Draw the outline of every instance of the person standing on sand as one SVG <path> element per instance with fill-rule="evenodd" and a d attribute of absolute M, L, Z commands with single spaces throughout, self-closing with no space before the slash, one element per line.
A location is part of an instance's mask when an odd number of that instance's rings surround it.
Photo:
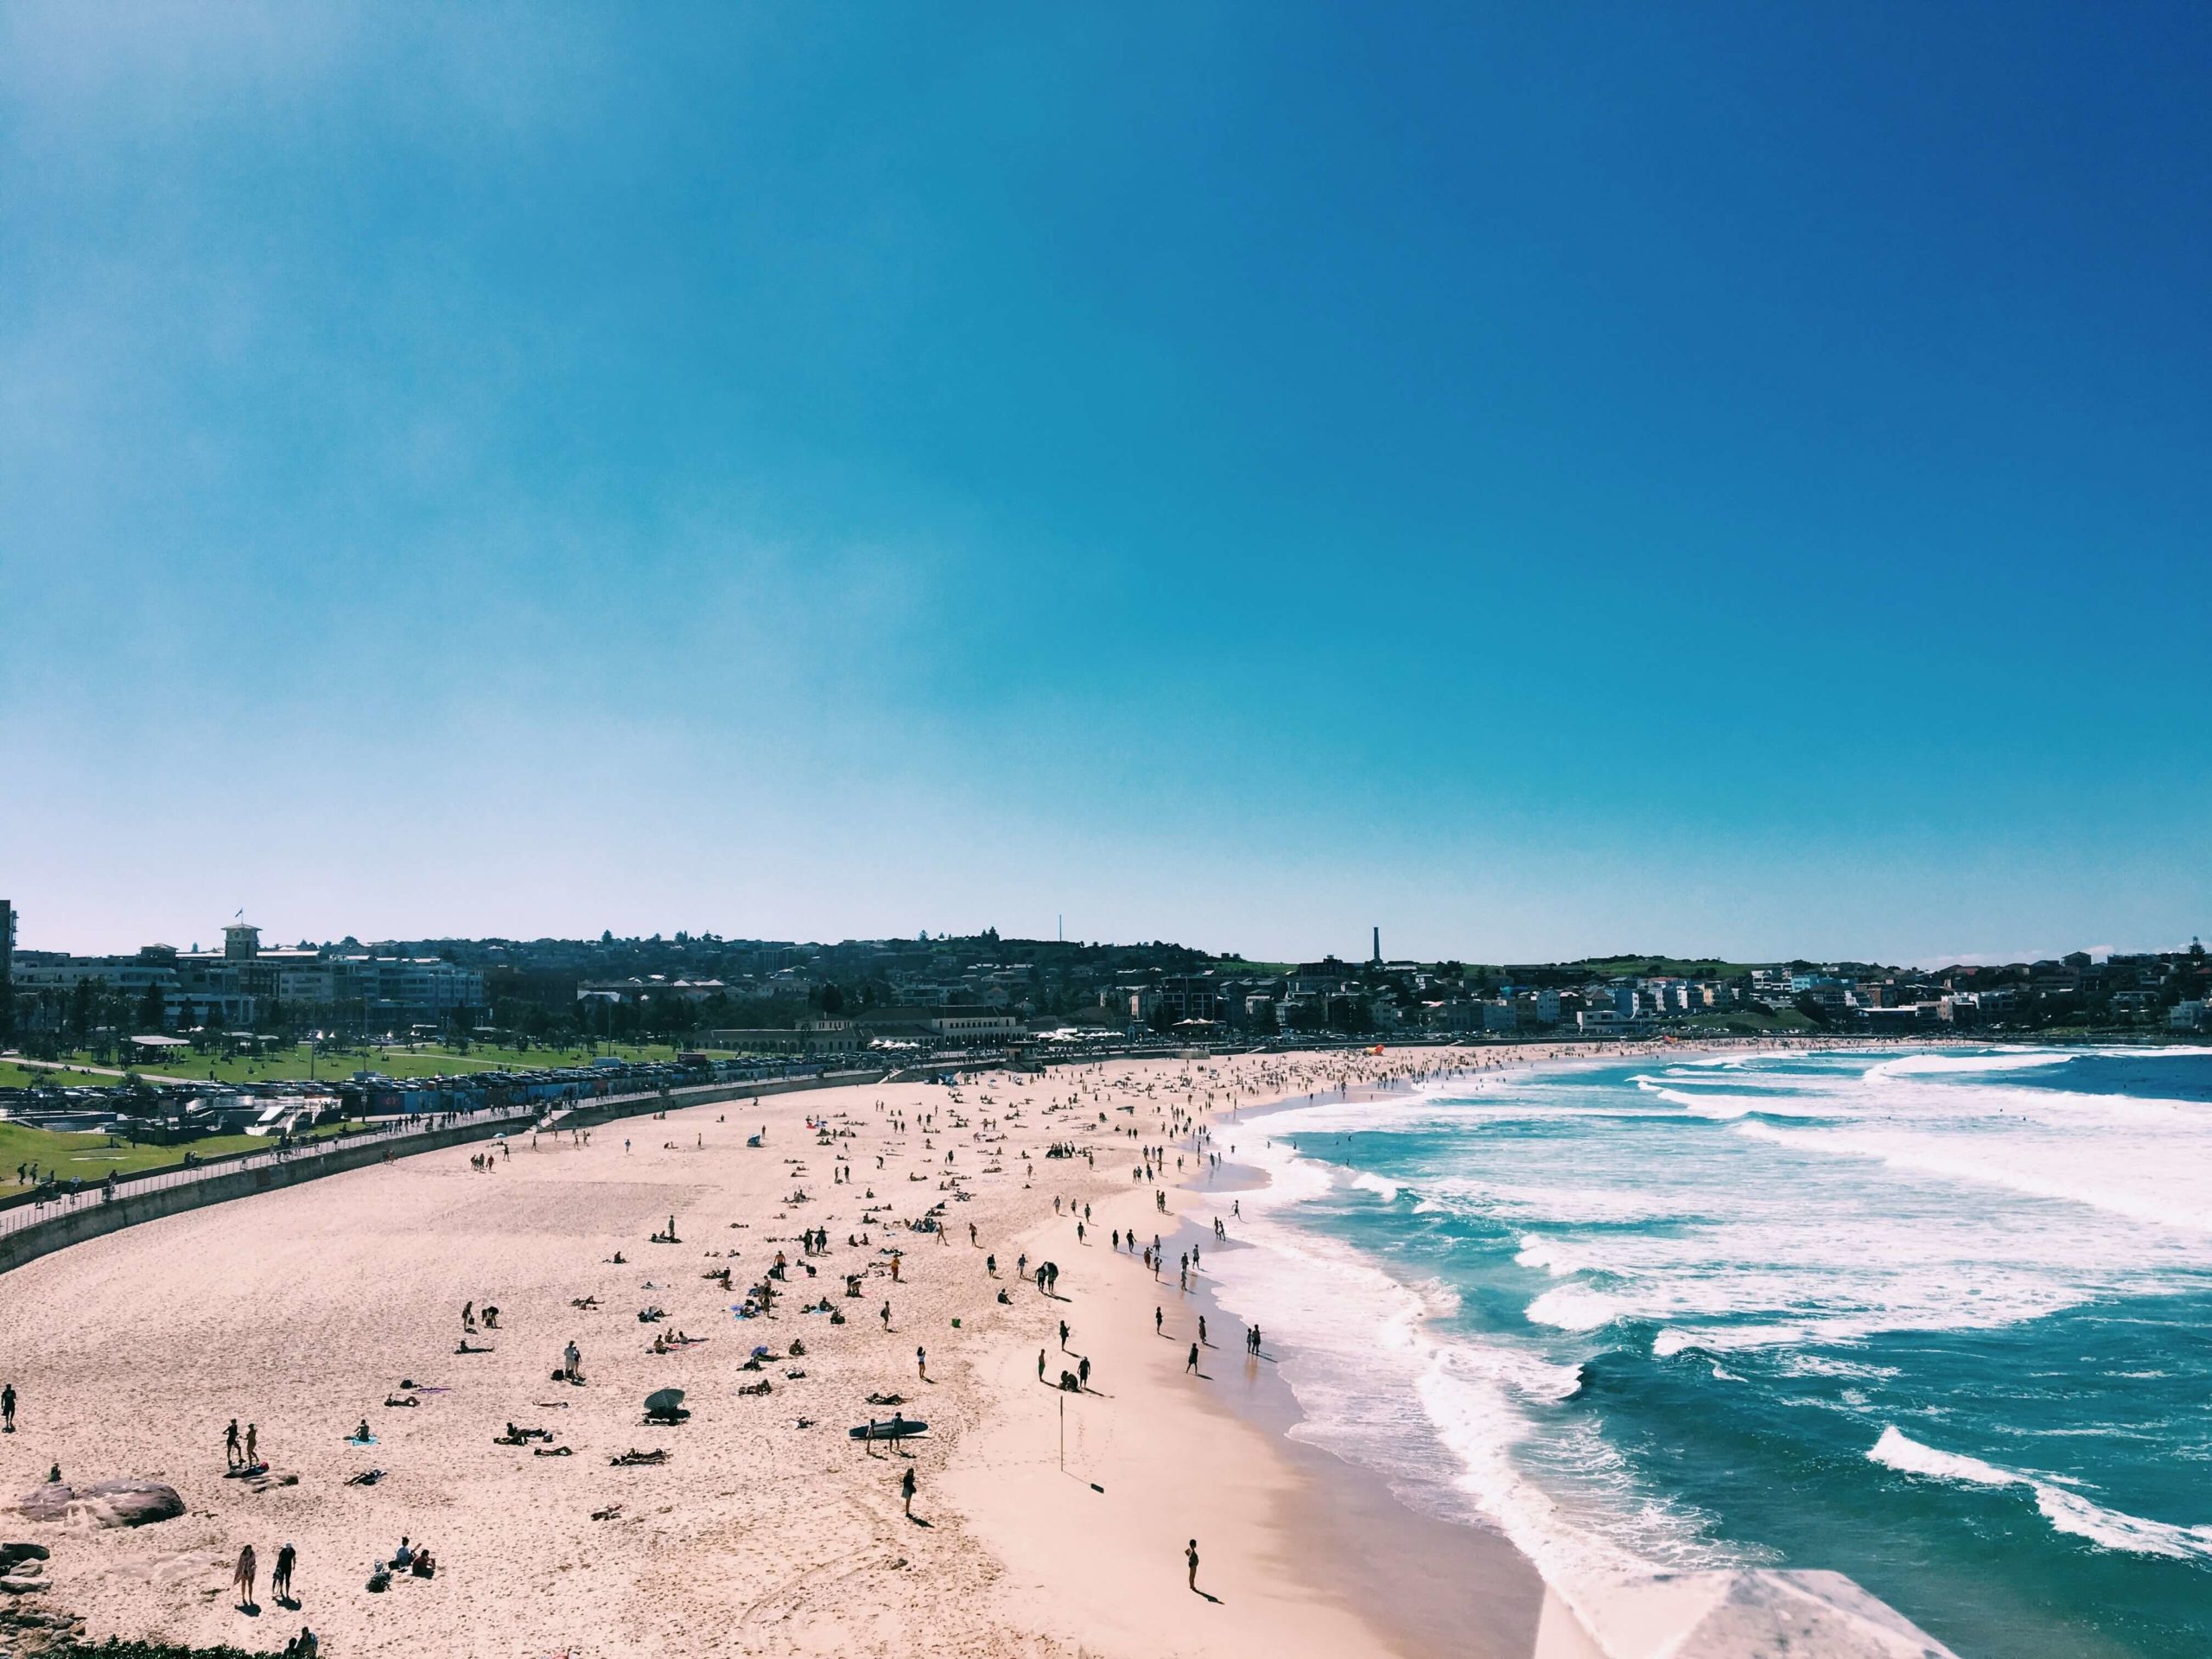
<path fill-rule="evenodd" d="M 15 1388 L 11 1382 L 0 1390 L 0 1432 L 16 1433 L 15 1419 L 17 1398 Z"/>
<path fill-rule="evenodd" d="M 296 1559 L 296 1550 L 291 1543 L 288 1542 L 281 1547 L 274 1565 L 271 1578 L 272 1596 L 281 1605 L 290 1600 L 292 1573 Z"/>
<path fill-rule="evenodd" d="M 1200 1355 L 1198 1344 L 1194 1342 L 1190 1347 L 1186 1367 L 1186 1373 L 1193 1372 L 1197 1370 Z"/>
<path fill-rule="evenodd" d="M 919 1380 L 925 1383 L 929 1381 L 926 1372 L 926 1359 L 925 1348 L 917 1345 L 917 1363 Z"/>
<path fill-rule="evenodd" d="M 904 1513 L 907 1518 L 912 1519 L 912 1503 L 917 1489 L 917 1477 L 911 1464 L 903 1472 L 900 1482 L 900 1487 L 903 1501 Z"/>
<path fill-rule="evenodd" d="M 257 1425 L 248 1423 L 245 1434 L 245 1462 L 249 1467 L 258 1463 L 257 1450 Z"/>
<path fill-rule="evenodd" d="M 1162 1328 L 1164 1317 L 1162 1309 L 1156 1306 L 1155 1310 L 1155 1336 L 1165 1334 Z"/>
<path fill-rule="evenodd" d="M 1192 1538 L 1186 1545 L 1186 1581 L 1189 1588 L 1195 1592 L 1196 1589 L 1195 1577 L 1199 1563 L 1199 1557 L 1195 1538 Z"/>
<path fill-rule="evenodd" d="M 229 1421 L 226 1432 L 225 1441 L 227 1467 L 234 1468 L 239 1466 L 242 1459 L 239 1427 L 236 1419 Z"/>
<path fill-rule="evenodd" d="M 234 1572 L 234 1586 L 239 1592 L 238 1608 L 243 1611 L 254 1608 L 254 1587 L 257 1573 L 256 1555 L 252 1546 L 249 1543 L 242 1547 Z"/>

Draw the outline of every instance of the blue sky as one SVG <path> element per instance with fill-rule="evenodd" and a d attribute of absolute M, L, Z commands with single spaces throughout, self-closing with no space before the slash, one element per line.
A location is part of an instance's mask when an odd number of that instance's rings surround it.
<path fill-rule="evenodd" d="M 1517 960 L 1623 950 L 1912 958 L 2182 940 L 2207 922 L 2212 622 L 2212 16 L 2196 7 L 1358 7 L 10 8 L 0 16 L 0 880 L 33 947 L 204 941 L 240 905 L 282 938 L 693 930 L 806 938 L 980 927 L 1305 955 L 1329 949 Z"/>

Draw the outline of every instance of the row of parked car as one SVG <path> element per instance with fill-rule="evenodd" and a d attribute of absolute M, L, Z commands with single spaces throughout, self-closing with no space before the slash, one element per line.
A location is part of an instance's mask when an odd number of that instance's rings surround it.
<path fill-rule="evenodd" d="M 541 1103 L 546 1105 L 712 1083 L 782 1077 L 820 1070 L 811 1063 L 718 1059 L 688 1054 L 673 1062 L 639 1063 L 608 1057 L 573 1067 L 474 1072 L 457 1076 L 397 1079 L 364 1071 L 344 1081 L 268 1081 L 248 1085 L 194 1084 L 90 1085 L 79 1080 L 32 1089 L 0 1089 L 0 1115 L 10 1121 L 60 1132 L 128 1133 L 134 1138 L 183 1141 L 241 1133 L 279 1136 L 331 1122 L 460 1113 Z"/>

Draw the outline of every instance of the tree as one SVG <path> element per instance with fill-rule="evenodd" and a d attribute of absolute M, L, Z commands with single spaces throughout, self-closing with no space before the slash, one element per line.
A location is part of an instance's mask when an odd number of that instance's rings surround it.
<path fill-rule="evenodd" d="M 833 982 L 824 987 L 822 995 L 822 1009 L 826 1015 L 836 1015 L 842 1013 L 845 1007 L 845 996 L 841 988 Z"/>
<path fill-rule="evenodd" d="M 84 1046 L 94 1024 L 97 1004 L 104 982 L 94 979 L 80 979 L 71 988 L 65 1020 L 65 1046 L 73 1049 Z"/>
<path fill-rule="evenodd" d="M 135 1021 L 140 1033 L 159 1034 L 164 1030 L 165 1005 L 161 988 L 158 984 L 149 983 L 140 995 L 136 1007 Z"/>

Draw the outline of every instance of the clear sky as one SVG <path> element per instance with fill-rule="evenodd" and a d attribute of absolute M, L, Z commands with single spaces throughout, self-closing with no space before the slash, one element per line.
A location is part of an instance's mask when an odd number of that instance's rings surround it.
<path fill-rule="evenodd" d="M 240 906 L 278 938 L 692 931 L 809 938 L 982 928 L 1302 955 L 1330 950 L 1522 960 L 1624 950 L 1904 959 L 2177 943 L 2212 923 L 2212 11 L 2200 5 L 1144 5 L 9 7 L 0 13 L 0 881 L 33 948 L 207 942 Z"/>

